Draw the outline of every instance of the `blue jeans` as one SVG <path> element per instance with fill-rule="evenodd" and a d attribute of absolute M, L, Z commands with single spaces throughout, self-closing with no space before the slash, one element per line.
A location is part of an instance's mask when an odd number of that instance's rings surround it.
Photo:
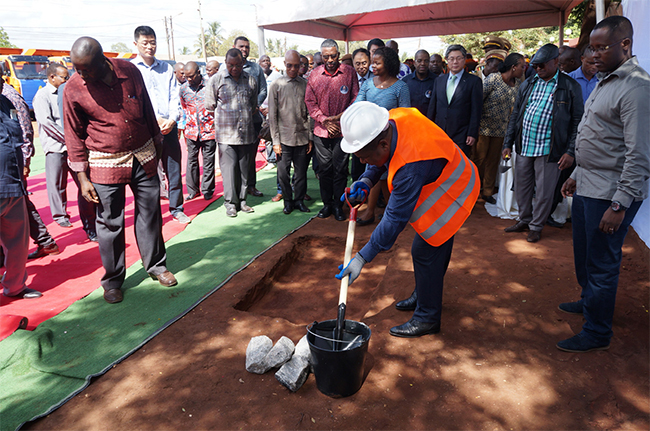
<path fill-rule="evenodd" d="M 610 206 L 611 201 L 584 197 L 574 194 L 572 209 L 572 219 L 575 267 L 577 280 L 582 289 L 581 297 L 585 322 L 583 329 L 584 334 L 598 343 L 608 343 L 613 334 L 612 325 L 618 281 L 622 256 L 622 246 L 629 227 L 635 216 L 642 202 L 634 202 L 626 212 L 625 217 L 618 231 L 613 234 L 605 234 L 598 228 L 603 215 Z"/>

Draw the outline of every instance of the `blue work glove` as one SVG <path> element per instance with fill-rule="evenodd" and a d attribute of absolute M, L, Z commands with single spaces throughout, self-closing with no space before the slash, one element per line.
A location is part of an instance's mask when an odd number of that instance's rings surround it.
<path fill-rule="evenodd" d="M 367 263 L 363 257 L 358 253 L 355 256 L 348 264 L 344 269 L 342 264 L 338 268 L 341 272 L 334 276 L 341 281 L 345 276 L 349 275 L 349 284 L 352 284 L 358 277 L 364 265 Z"/>
<path fill-rule="evenodd" d="M 362 202 L 364 198 L 368 196 L 370 192 L 370 186 L 363 181 L 355 181 L 350 188 L 350 194 L 347 196 L 352 206 Z M 345 202 L 345 193 L 340 198 L 341 202 Z"/>

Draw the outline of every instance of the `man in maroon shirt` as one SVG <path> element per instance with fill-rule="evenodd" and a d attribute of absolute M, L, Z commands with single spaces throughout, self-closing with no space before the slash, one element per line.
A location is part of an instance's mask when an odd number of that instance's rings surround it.
<path fill-rule="evenodd" d="M 340 129 L 340 118 L 345 109 L 354 102 L 359 90 L 357 75 L 353 67 L 339 62 L 338 46 L 334 40 L 326 39 L 321 45 L 321 54 L 324 64 L 315 68 L 310 74 L 305 96 L 305 101 L 310 115 L 314 120 L 314 143 L 315 153 L 319 163 L 319 180 L 321 197 L 324 205 L 318 214 L 318 218 L 327 218 L 334 212 L 336 220 L 341 221 L 345 220 L 340 199 L 347 183 L 349 155 L 340 149 L 340 142 L 342 137 Z"/>
<path fill-rule="evenodd" d="M 161 150 L 162 136 L 141 74 L 136 66 L 126 61 L 106 58 L 99 43 L 90 37 L 82 37 L 75 42 L 71 50 L 71 60 L 77 72 L 69 81 L 64 91 L 65 135 L 71 169 L 77 173 L 83 197 L 90 202 L 98 203 L 97 232 L 100 253 L 105 272 L 101 282 L 105 290 L 104 297 L 108 303 L 121 302 L 123 297 L 121 287 L 125 278 L 125 250 L 124 217 L 126 184 L 132 189 L 135 200 L 134 223 L 137 243 L 144 266 L 149 275 L 165 286 L 177 285 L 175 277 L 166 267 L 166 252 L 163 238 L 157 165 Z M 89 169 L 90 179 L 85 173 Z"/>

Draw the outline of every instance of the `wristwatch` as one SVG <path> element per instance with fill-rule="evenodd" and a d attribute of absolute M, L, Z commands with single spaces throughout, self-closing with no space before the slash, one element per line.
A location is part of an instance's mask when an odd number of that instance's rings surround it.
<path fill-rule="evenodd" d="M 625 211 L 627 210 L 627 208 L 623 206 L 620 202 L 616 201 L 612 201 L 611 203 L 611 207 L 612 211 L 616 212 Z"/>

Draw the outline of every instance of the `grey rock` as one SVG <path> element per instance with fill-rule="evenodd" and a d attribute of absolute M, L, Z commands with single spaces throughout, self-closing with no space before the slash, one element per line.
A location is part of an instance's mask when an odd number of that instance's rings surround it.
<path fill-rule="evenodd" d="M 246 350 L 246 370 L 249 372 L 259 374 L 263 374 L 268 371 L 271 367 L 268 367 L 265 361 L 267 354 L 272 350 L 273 344 L 272 340 L 264 335 L 262 336 L 258 336 L 251 338 L 251 339 Z"/>
<path fill-rule="evenodd" d="M 275 374 L 276 379 L 284 386 L 293 392 L 295 392 L 303 385 L 307 378 L 309 373 L 310 367 L 308 360 L 303 357 L 294 355 L 291 360 L 283 365 Z"/>
<path fill-rule="evenodd" d="M 290 360 L 295 350 L 295 346 L 292 340 L 284 336 L 282 336 L 275 345 L 267 354 L 264 360 L 264 362 L 268 369 L 281 367 L 282 365 Z"/>
<path fill-rule="evenodd" d="M 306 334 L 299 341 L 296 345 L 294 353 L 294 357 L 298 356 L 305 359 L 311 364 L 311 353 Z"/>

